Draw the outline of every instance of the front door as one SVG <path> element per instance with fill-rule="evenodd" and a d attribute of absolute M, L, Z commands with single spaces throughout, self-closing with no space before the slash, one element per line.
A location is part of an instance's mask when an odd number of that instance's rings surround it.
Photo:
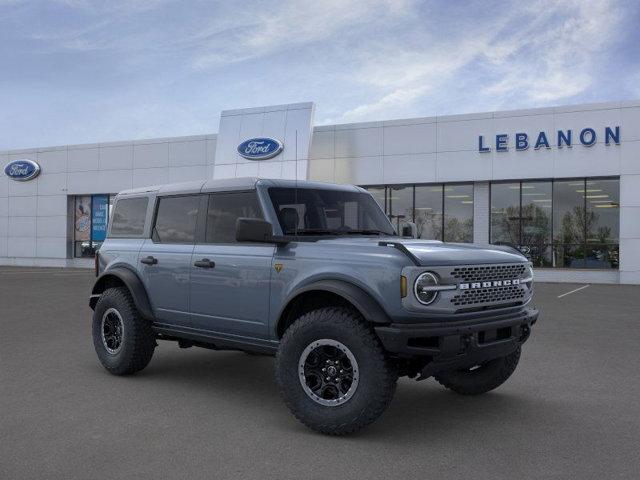
<path fill-rule="evenodd" d="M 151 239 L 146 239 L 139 254 L 140 270 L 143 274 L 143 279 L 157 323 L 176 325 L 188 325 L 190 317 L 189 312 L 189 300 L 191 263 L 194 247 L 196 228 L 200 199 L 200 195 L 182 195 L 176 196 L 162 197 L 158 199 L 157 211 Z"/>
<path fill-rule="evenodd" d="M 216 193 L 209 196 L 204 242 L 194 247 L 191 264 L 191 289 L 190 298 L 192 322 L 194 327 L 214 332 L 244 337 L 268 338 L 269 303 L 272 262 L 275 246 L 271 244 L 245 243 L 237 243 L 235 239 L 235 225 L 238 217 L 263 218 L 255 191 L 245 192 Z"/>

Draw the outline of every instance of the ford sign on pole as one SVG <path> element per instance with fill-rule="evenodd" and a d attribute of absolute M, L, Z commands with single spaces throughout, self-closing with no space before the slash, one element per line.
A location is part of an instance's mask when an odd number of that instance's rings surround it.
<path fill-rule="evenodd" d="M 40 168 L 39 164 L 31 160 L 25 159 L 13 161 L 6 165 L 4 171 L 7 176 L 13 180 L 20 181 L 27 181 L 37 177 L 40 172 Z"/>
<path fill-rule="evenodd" d="M 238 153 L 243 157 L 252 160 L 264 160 L 277 156 L 283 149 L 283 144 L 278 140 L 270 138 L 252 138 L 241 143 L 237 148 Z"/>

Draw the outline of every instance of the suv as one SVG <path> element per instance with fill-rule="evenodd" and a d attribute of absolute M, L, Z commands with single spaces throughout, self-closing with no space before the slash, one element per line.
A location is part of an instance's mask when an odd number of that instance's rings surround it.
<path fill-rule="evenodd" d="M 276 355 L 276 379 L 285 404 L 302 423 L 319 432 L 337 435 L 351 433 L 374 421 L 390 404 L 399 375 L 421 380 L 431 377 L 455 392 L 466 395 L 483 394 L 501 385 L 513 373 L 538 312 L 530 306 L 534 278 L 530 262 L 512 247 L 445 243 L 400 237 L 370 193 L 360 187 L 311 182 L 256 179 L 229 179 L 126 190 L 117 196 L 106 239 L 96 256 L 96 280 L 90 300 L 93 316 L 93 342 L 100 362 L 111 374 L 126 375 L 142 370 L 151 359 L 158 340 L 175 341 L 181 346 L 239 350 Z"/>

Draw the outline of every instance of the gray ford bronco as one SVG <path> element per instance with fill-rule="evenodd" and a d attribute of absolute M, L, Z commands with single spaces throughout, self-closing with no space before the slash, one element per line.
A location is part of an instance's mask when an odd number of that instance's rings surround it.
<path fill-rule="evenodd" d="M 390 404 L 399 375 L 423 380 L 432 377 L 445 387 L 465 396 L 485 393 L 501 385 L 513 373 L 538 312 L 530 306 L 534 275 L 527 259 L 510 247 L 442 243 L 399 236 L 370 193 L 360 187 L 309 182 L 257 179 L 232 179 L 203 181 L 129 190 L 117 195 L 106 239 L 96 256 L 96 281 L 89 301 L 93 314 L 93 342 L 100 362 L 113 375 L 127 375 L 141 370 L 149 363 L 159 340 L 178 342 L 181 347 L 197 346 L 217 350 L 231 349 L 276 355 L 276 379 L 285 404 L 302 423 L 322 433 L 339 435 L 351 433 L 373 422 Z"/>

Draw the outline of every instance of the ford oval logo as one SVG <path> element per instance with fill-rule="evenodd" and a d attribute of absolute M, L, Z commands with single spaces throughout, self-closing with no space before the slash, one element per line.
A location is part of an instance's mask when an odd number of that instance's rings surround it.
<path fill-rule="evenodd" d="M 238 153 L 243 157 L 252 160 L 264 160 L 277 156 L 283 149 L 283 144 L 278 140 L 270 138 L 255 138 L 244 141 L 237 148 Z"/>
<path fill-rule="evenodd" d="M 37 177 L 41 170 L 39 164 L 31 160 L 25 159 L 13 161 L 6 165 L 4 171 L 7 176 L 13 180 L 20 181 L 27 181 Z"/>

